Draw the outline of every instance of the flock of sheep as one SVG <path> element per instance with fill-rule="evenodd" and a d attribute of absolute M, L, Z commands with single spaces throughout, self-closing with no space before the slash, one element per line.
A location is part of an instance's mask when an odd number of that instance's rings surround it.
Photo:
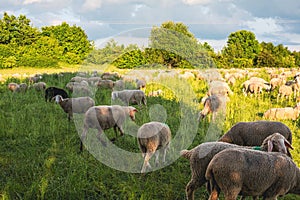
<path fill-rule="evenodd" d="M 289 193 L 300 194 L 300 170 L 293 161 L 290 151 L 292 147 L 292 132 L 285 124 L 275 121 L 256 121 L 254 122 L 240 122 L 231 127 L 217 142 L 205 142 L 190 150 L 182 150 L 180 153 L 182 157 L 189 159 L 191 171 L 191 179 L 186 187 L 186 199 L 194 199 L 194 191 L 206 183 L 210 200 L 218 200 L 220 192 L 224 192 L 225 200 L 237 199 L 239 194 L 243 197 L 252 196 L 254 200 L 260 198 L 274 200 L 279 196 Z M 39 82 L 41 76 L 37 76 L 36 80 L 32 80 L 32 86 L 38 90 L 45 90 L 45 101 L 55 100 L 68 115 L 68 120 L 72 119 L 74 113 L 84 113 L 84 125 L 81 140 L 80 150 L 83 151 L 83 144 L 90 127 L 98 130 L 97 138 L 106 147 L 106 143 L 101 137 L 102 131 L 113 128 L 118 137 L 117 129 L 122 136 L 124 132 L 123 126 L 127 116 L 134 121 L 137 110 L 132 104 L 147 105 L 145 92 L 146 80 L 136 79 L 136 89 L 126 91 L 124 80 L 114 80 L 118 74 L 106 73 L 99 78 L 96 73 L 92 76 L 87 78 L 82 76 L 73 77 L 66 87 L 69 91 L 79 96 L 70 98 L 65 90 L 57 87 L 46 87 L 45 82 Z M 144 161 L 141 173 L 145 173 L 151 166 L 149 160 L 155 153 L 156 157 L 155 163 L 158 164 L 159 152 L 163 151 L 163 162 L 165 162 L 167 150 L 170 146 L 172 134 L 167 124 L 153 121 L 144 124 L 138 129 L 137 139 Z M 203 101 L 204 107 L 199 114 L 198 121 L 205 117 L 208 113 L 212 113 L 212 120 L 215 121 L 220 113 L 225 115 L 226 103 L 230 98 L 232 91 L 229 86 L 235 83 L 234 75 L 225 75 L 226 82 L 222 78 L 203 73 L 198 78 L 209 80 L 209 85 L 207 95 Z M 280 86 L 278 94 L 282 95 L 280 87 L 290 87 L 296 97 L 300 89 L 300 74 L 294 75 L 294 80 L 287 82 L 282 73 L 281 75 L 272 79 L 269 83 L 260 78 L 253 77 L 243 83 L 243 90 L 245 94 L 258 94 L 264 91 L 271 91 Z M 118 101 L 122 105 L 95 105 L 95 101 L 89 96 L 94 92 L 89 88 L 90 84 L 100 88 L 108 88 L 112 90 L 111 97 L 112 101 Z M 264 117 L 271 119 L 296 119 L 300 112 L 300 102 L 293 108 L 274 108 L 265 112 Z M 20 84 L 10 83 L 8 86 L 9 90 L 18 92 L 27 90 Z M 193 73 L 184 73 L 181 78 L 190 78 Z M 153 96 L 160 95 L 162 90 L 153 92 Z M 242 73 L 238 73 L 237 78 Z"/>

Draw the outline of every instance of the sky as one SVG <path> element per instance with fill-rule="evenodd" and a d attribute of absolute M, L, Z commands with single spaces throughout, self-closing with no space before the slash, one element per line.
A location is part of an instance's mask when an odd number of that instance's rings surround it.
<path fill-rule="evenodd" d="M 221 50 L 225 45 L 230 33 L 242 30 L 247 30 L 254 33 L 259 42 L 271 42 L 276 45 L 282 44 L 292 50 L 300 51 L 300 0 L 8 0 L 0 0 L 0 17 L 2 18 L 4 12 L 17 16 L 24 15 L 31 20 L 33 26 L 39 28 L 45 26 L 58 25 L 64 22 L 81 27 L 87 35 L 89 40 L 93 40 L 99 47 L 110 39 L 114 39 L 119 43 L 129 44 L 130 43 L 135 43 L 146 46 L 150 31 L 153 26 L 160 26 L 163 22 L 168 21 L 180 22 L 184 23 L 200 42 L 207 42 L 217 51 Z"/>

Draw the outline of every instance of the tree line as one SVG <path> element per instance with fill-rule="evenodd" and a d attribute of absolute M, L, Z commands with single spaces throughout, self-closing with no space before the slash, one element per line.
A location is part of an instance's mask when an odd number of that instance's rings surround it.
<path fill-rule="evenodd" d="M 31 25 L 31 21 L 23 15 L 16 17 L 13 15 L 9 15 L 5 12 L 2 19 L 0 21 L 0 68 L 9 68 L 22 66 L 39 67 L 58 67 L 60 62 L 72 64 L 77 64 L 81 63 L 92 49 L 92 45 L 84 31 L 79 27 L 75 25 L 71 26 L 63 21 L 62 25 L 41 27 L 41 30 Z"/>
<path fill-rule="evenodd" d="M 116 41 L 112 40 L 107 43 L 105 47 L 98 49 L 93 45 L 93 41 L 89 41 L 87 36 L 83 29 L 75 25 L 71 26 L 65 22 L 59 25 L 42 27 L 41 30 L 31 25 L 31 21 L 23 15 L 17 17 L 4 13 L 3 17 L 0 21 L 0 68 L 9 68 L 22 66 L 39 67 L 57 67 L 60 63 L 79 64 L 83 63 L 104 64 L 108 63 L 114 65 L 119 68 L 130 68 L 149 67 L 149 68 L 165 66 L 169 68 L 204 68 L 213 67 L 220 68 L 283 67 L 288 68 L 300 66 L 300 52 L 292 52 L 281 44 L 277 45 L 270 43 L 263 42 L 259 43 L 256 38 L 254 33 L 246 30 L 242 30 L 231 33 L 228 37 L 226 46 L 219 52 L 215 52 L 213 48 L 207 43 L 200 43 L 185 24 L 168 21 L 163 23 L 159 26 L 154 26 L 151 30 L 148 47 L 139 47 L 135 44 L 131 44 L 127 46 L 122 45 L 118 45 Z"/>

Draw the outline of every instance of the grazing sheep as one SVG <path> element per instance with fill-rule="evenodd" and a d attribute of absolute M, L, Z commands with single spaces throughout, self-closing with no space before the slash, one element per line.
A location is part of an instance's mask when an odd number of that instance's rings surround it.
<path fill-rule="evenodd" d="M 272 108 L 268 110 L 264 113 L 264 117 L 267 119 L 276 120 L 276 119 L 278 120 L 282 119 L 282 120 L 286 119 L 290 119 L 295 120 L 297 119 L 300 113 L 300 103 L 297 103 L 295 107 L 276 108 Z"/>
<path fill-rule="evenodd" d="M 30 77 L 28 79 L 30 84 L 31 83 L 36 83 L 40 80 L 42 79 L 42 75 L 38 74 L 34 75 L 36 76 Z"/>
<path fill-rule="evenodd" d="M 220 95 L 227 96 L 233 94 L 233 93 L 229 86 L 226 82 L 220 81 L 213 81 L 209 83 L 209 87 L 208 94 L 209 96 L 214 95 Z"/>
<path fill-rule="evenodd" d="M 122 80 L 117 80 L 116 82 L 115 80 L 114 87 L 114 91 L 120 91 L 125 89 L 125 82 Z"/>
<path fill-rule="evenodd" d="M 85 114 L 83 131 L 81 137 L 81 144 L 80 149 L 82 152 L 83 148 L 83 142 L 86 137 L 89 128 L 94 128 L 98 130 L 97 138 L 100 140 L 103 145 L 106 145 L 105 141 L 102 140 L 101 135 L 103 132 L 105 130 L 113 127 L 117 138 L 117 127 L 120 132 L 121 136 L 124 135 L 123 125 L 127 116 L 129 116 L 133 122 L 135 119 L 135 114 L 137 111 L 137 109 L 131 106 L 124 106 L 114 105 L 112 106 L 94 106 L 88 109 L 86 113 Z"/>
<path fill-rule="evenodd" d="M 239 122 L 230 128 L 230 130 L 225 133 L 218 141 L 220 141 L 239 145 L 244 146 L 256 146 L 262 144 L 263 140 L 268 136 L 276 132 L 280 133 L 281 134 L 287 139 L 290 144 L 292 144 L 292 135 L 291 131 L 288 126 L 280 122 L 272 121 L 265 121 L 261 120 L 263 121 L 245 122 Z M 290 154 L 288 151 L 288 155 L 290 156 Z"/>
<path fill-rule="evenodd" d="M 15 92 L 17 89 L 18 87 L 19 89 L 19 85 L 16 83 L 9 83 L 8 85 L 8 89 L 13 92 Z"/>
<path fill-rule="evenodd" d="M 120 75 L 117 73 L 115 73 L 117 72 L 113 73 L 106 72 L 102 74 L 101 77 L 103 80 L 110 80 L 114 81 L 120 78 Z"/>
<path fill-rule="evenodd" d="M 289 98 L 293 92 L 293 90 L 291 86 L 285 85 L 283 85 L 279 87 L 279 90 L 277 98 L 277 102 L 278 102 L 280 95 L 283 99 L 284 97 Z"/>
<path fill-rule="evenodd" d="M 146 81 L 141 79 L 136 79 L 136 81 L 137 89 L 141 90 L 145 90 L 146 86 Z"/>
<path fill-rule="evenodd" d="M 115 83 L 111 80 L 99 80 L 96 84 L 97 87 L 100 88 L 110 89 L 113 90 L 114 84 Z"/>
<path fill-rule="evenodd" d="M 257 95 L 258 94 L 262 93 L 263 89 L 267 90 L 265 91 L 270 91 L 271 89 L 271 87 L 269 83 L 254 82 L 250 82 L 248 85 L 248 86 L 245 92 L 247 96 L 248 92 L 249 93 Z"/>
<path fill-rule="evenodd" d="M 205 172 L 209 163 L 214 156 L 218 153 L 225 149 L 232 148 L 248 148 L 259 149 L 262 151 L 274 152 L 274 151 L 283 153 L 287 154 L 287 149 L 292 147 L 288 141 L 280 134 L 275 133 L 265 138 L 260 147 L 261 148 L 254 147 L 250 147 L 238 146 L 238 145 L 221 142 L 205 142 L 190 150 L 182 150 L 180 153 L 182 157 L 189 159 L 192 177 L 188 184 L 186 186 L 186 195 L 188 200 L 194 199 L 194 193 L 196 189 L 200 187 L 207 182 L 205 178 Z"/>
<path fill-rule="evenodd" d="M 26 92 L 28 87 L 26 83 L 23 83 L 19 84 L 19 87 L 17 87 L 16 92 Z"/>
<path fill-rule="evenodd" d="M 276 152 L 269 153 L 247 149 L 238 149 L 235 148 L 231 149 L 227 149 L 215 155 L 208 165 L 205 177 L 209 181 L 211 194 L 209 200 L 217 200 L 221 190 L 224 194 L 225 200 L 232 200 L 237 199 L 238 195 L 249 196 L 262 196 L 263 199 L 276 200 L 278 196 L 281 196 L 290 193 L 300 194 L 300 170 L 294 162 L 290 158 L 283 154 Z"/>
<path fill-rule="evenodd" d="M 143 103 L 145 106 L 146 104 L 146 97 L 144 92 L 140 90 L 123 90 L 121 91 L 113 91 L 112 94 L 112 101 L 114 101 L 118 99 L 125 103 L 127 105 L 129 105 L 129 103 L 141 105 Z"/>
<path fill-rule="evenodd" d="M 35 83 L 32 85 L 32 89 L 33 88 L 37 91 L 44 91 L 46 88 L 46 83 L 44 82 L 37 82 L 39 83 Z"/>
<path fill-rule="evenodd" d="M 73 117 L 73 113 L 85 113 L 90 107 L 95 106 L 95 102 L 92 98 L 88 97 L 67 98 L 65 99 L 60 95 L 56 95 L 55 98 L 56 103 L 58 103 L 64 111 L 66 113 L 68 113 L 68 120 L 70 121 Z"/>
<path fill-rule="evenodd" d="M 151 168 L 149 161 L 153 154 L 155 153 L 156 159 L 155 161 L 157 166 L 159 162 L 159 151 L 157 150 L 163 151 L 163 163 L 165 162 L 166 152 L 169 147 L 171 138 L 171 133 L 170 128 L 166 124 L 159 122 L 150 122 L 142 125 L 138 130 L 137 136 L 139 147 L 142 153 L 144 160 L 144 162 L 142 168 L 141 173 L 145 173 L 147 168 Z"/>
<path fill-rule="evenodd" d="M 219 114 L 221 115 L 225 115 L 226 109 L 226 104 L 227 98 L 226 96 L 218 95 L 212 95 L 208 97 L 207 97 L 204 102 L 204 107 L 202 111 L 200 112 L 199 113 L 198 120 L 202 120 L 207 114 L 212 113 L 212 121 L 215 122 Z"/>
<path fill-rule="evenodd" d="M 48 87 L 45 91 L 45 100 L 46 102 L 52 100 L 56 95 L 60 95 L 64 98 L 68 98 L 69 97 L 66 91 L 60 88 L 54 87 Z"/>
<path fill-rule="evenodd" d="M 285 78 L 283 77 L 279 77 L 277 78 L 273 78 L 270 80 L 271 90 L 273 90 L 277 87 L 281 87 L 280 86 L 285 84 L 286 82 Z"/>

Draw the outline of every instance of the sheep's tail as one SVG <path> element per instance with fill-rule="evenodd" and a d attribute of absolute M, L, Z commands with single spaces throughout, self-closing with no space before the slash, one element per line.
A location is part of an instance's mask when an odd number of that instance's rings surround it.
<path fill-rule="evenodd" d="M 191 159 L 190 158 L 192 154 L 192 151 L 190 150 L 182 150 L 180 153 L 181 156 L 187 159 Z"/>

